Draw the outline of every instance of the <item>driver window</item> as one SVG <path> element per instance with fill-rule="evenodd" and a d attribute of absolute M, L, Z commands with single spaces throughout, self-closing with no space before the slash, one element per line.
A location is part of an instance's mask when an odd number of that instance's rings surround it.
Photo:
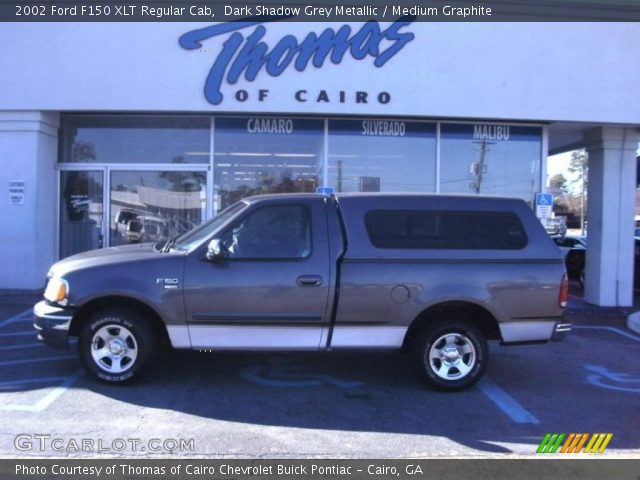
<path fill-rule="evenodd" d="M 229 228 L 221 237 L 223 246 L 228 250 L 230 258 L 239 259 L 302 259 L 308 257 L 311 252 L 311 216 L 308 207 L 300 205 L 279 205 L 260 208 Z"/>

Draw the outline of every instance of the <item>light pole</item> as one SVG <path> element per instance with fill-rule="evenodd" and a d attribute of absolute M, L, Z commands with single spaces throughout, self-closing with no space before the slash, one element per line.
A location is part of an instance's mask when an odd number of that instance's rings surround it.
<path fill-rule="evenodd" d="M 586 171 L 586 163 L 582 157 L 581 162 L 581 177 L 582 181 L 581 190 L 581 218 L 580 222 L 581 228 L 581 235 L 584 236 L 586 235 L 585 216 L 585 208 L 586 186 L 586 181 L 585 177 Z"/>
<path fill-rule="evenodd" d="M 472 184 L 476 194 L 481 194 L 481 188 L 486 168 L 486 159 L 485 161 L 486 152 L 489 151 L 488 145 L 494 144 L 496 142 L 488 142 L 485 140 L 480 141 L 474 141 L 473 144 L 480 144 L 480 157 L 478 163 L 474 165 L 474 173 L 476 177 L 476 182 Z"/>

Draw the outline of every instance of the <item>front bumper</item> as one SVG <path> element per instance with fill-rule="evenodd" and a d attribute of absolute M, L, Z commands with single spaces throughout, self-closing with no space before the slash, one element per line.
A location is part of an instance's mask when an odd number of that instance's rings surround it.
<path fill-rule="evenodd" d="M 34 314 L 36 318 L 34 327 L 38 333 L 38 339 L 51 346 L 58 347 L 69 347 L 69 330 L 73 315 L 73 310 L 49 304 L 45 301 L 41 301 L 34 306 Z"/>

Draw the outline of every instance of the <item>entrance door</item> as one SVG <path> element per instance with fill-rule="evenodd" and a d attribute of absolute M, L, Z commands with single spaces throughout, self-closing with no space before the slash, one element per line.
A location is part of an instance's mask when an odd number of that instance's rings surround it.
<path fill-rule="evenodd" d="M 189 254 L 185 270 L 184 287 L 187 318 L 192 348 L 246 348 L 275 349 L 284 348 L 317 349 L 320 345 L 323 327 L 327 325 L 327 306 L 330 278 L 326 215 L 323 198 L 307 198 L 291 204 L 279 201 L 250 208 L 230 226 L 217 236 L 227 252 L 228 258 L 208 262 L 205 257 L 206 244 L 200 252 Z"/>
<path fill-rule="evenodd" d="M 85 251 L 102 247 L 104 242 L 103 227 L 104 214 L 103 199 L 103 185 L 104 177 L 102 171 L 84 171 L 73 170 L 60 172 L 60 259 L 71 255 Z"/>

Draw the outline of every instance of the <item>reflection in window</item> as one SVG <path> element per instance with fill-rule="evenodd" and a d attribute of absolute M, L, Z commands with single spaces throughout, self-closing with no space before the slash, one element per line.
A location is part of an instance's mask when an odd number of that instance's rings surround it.
<path fill-rule="evenodd" d="M 61 162 L 84 163 L 172 163 L 176 164 L 189 163 L 209 163 L 210 155 L 210 119 L 206 117 L 192 117 L 114 116 L 67 115 L 62 117 L 61 128 Z"/>
<path fill-rule="evenodd" d="M 161 172 L 149 171 L 118 171 L 111 174 L 110 211 L 111 246 L 131 243 L 154 242 L 162 241 L 182 235 L 203 222 L 206 216 L 206 172 L 170 171 Z"/>
<path fill-rule="evenodd" d="M 215 191 L 214 208 L 216 212 L 248 196 L 271 193 L 313 192 L 320 183 L 323 153 L 323 120 L 294 119 L 281 117 L 251 117 L 249 118 L 217 118 L 215 125 L 215 134 L 214 173 Z"/>
<path fill-rule="evenodd" d="M 441 157 L 440 192 L 496 195 L 520 198 L 532 204 L 535 194 L 540 188 L 540 172 L 542 140 L 542 128 L 479 124 L 442 124 L 441 129 Z"/>
<path fill-rule="evenodd" d="M 367 120 L 330 120 L 329 125 L 328 155 L 329 163 L 329 185 L 339 192 L 435 192 L 436 154 L 436 124 L 416 122 L 366 119 Z"/>
<path fill-rule="evenodd" d="M 60 176 L 61 181 L 60 210 L 60 258 L 64 258 L 73 254 L 102 247 L 103 195 L 103 181 L 101 172 L 92 171 L 61 171 Z"/>

